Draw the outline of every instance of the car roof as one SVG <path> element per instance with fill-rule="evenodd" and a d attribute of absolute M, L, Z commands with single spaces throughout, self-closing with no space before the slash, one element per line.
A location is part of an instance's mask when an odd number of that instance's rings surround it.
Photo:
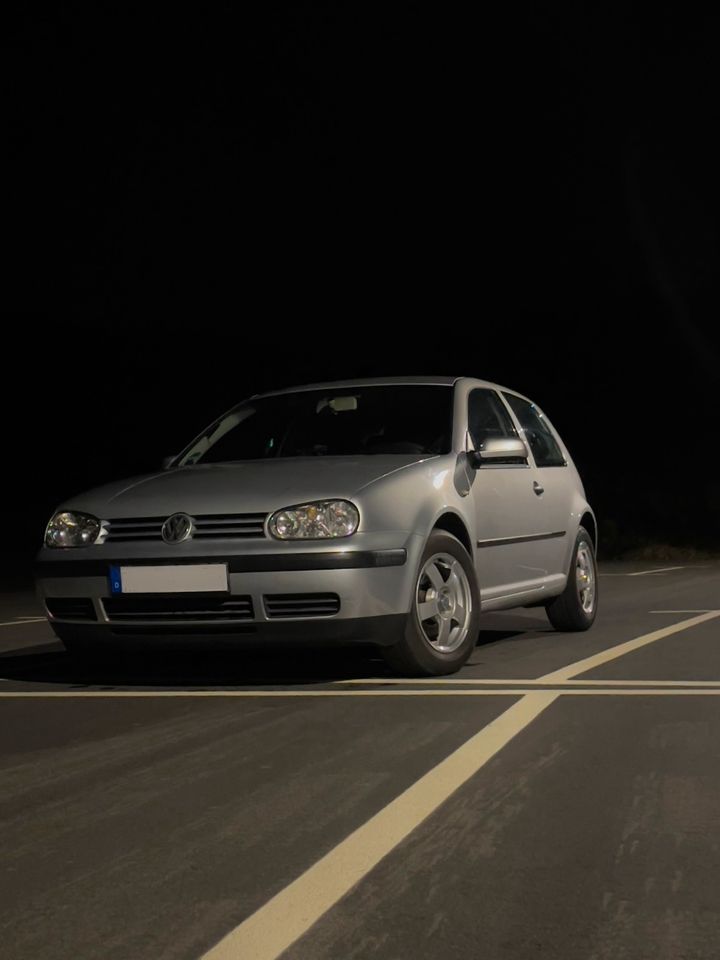
<path fill-rule="evenodd" d="M 254 396 L 273 396 L 304 391 L 368 386 L 423 385 L 453 386 L 460 381 L 472 382 L 478 386 L 490 387 L 496 389 L 505 389 L 491 382 L 472 378 L 457 376 L 389 376 L 387 377 L 361 378 L 338 381 L 333 381 L 309 384 L 296 385 L 289 387 L 265 392 Z"/>

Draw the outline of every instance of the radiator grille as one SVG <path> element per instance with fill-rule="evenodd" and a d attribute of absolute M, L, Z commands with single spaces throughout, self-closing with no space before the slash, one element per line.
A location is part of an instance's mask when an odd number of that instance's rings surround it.
<path fill-rule="evenodd" d="M 254 513 L 252 514 L 235 514 L 199 515 L 193 518 L 193 539 L 253 539 L 265 537 L 265 527 L 266 513 Z M 102 542 L 162 541 L 162 527 L 167 517 L 152 517 L 150 518 L 132 518 L 112 519 L 104 522 L 106 534 Z"/>

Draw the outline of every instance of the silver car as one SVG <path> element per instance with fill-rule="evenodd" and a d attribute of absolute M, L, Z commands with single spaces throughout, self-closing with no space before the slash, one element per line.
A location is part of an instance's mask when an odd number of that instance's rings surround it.
<path fill-rule="evenodd" d="M 480 612 L 542 605 L 557 630 L 587 630 L 597 613 L 596 521 L 568 451 L 545 415 L 528 398 L 495 384 L 471 378 L 397 377 L 308 385 L 252 397 L 220 417 L 159 472 L 103 486 L 65 502 L 50 520 L 37 564 L 37 585 L 55 633 L 72 653 L 99 653 L 119 644 L 146 648 L 168 639 L 171 643 L 286 639 L 372 642 L 378 645 L 394 670 L 411 675 L 443 675 L 460 669 L 477 642 Z"/>

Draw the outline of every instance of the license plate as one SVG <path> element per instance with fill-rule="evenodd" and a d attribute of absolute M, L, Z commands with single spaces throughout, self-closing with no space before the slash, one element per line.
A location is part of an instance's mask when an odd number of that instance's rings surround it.
<path fill-rule="evenodd" d="M 110 586 L 112 594 L 141 593 L 228 592 L 228 564 L 185 564 L 179 565 L 133 566 L 110 566 Z"/>

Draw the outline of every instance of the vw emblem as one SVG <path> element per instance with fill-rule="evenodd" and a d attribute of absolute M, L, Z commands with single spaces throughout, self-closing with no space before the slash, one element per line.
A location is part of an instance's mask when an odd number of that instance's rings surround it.
<path fill-rule="evenodd" d="M 163 524 L 161 533 L 164 541 L 173 544 L 182 542 L 190 538 L 193 532 L 193 522 L 191 517 L 183 513 L 177 513 L 170 516 Z"/>

